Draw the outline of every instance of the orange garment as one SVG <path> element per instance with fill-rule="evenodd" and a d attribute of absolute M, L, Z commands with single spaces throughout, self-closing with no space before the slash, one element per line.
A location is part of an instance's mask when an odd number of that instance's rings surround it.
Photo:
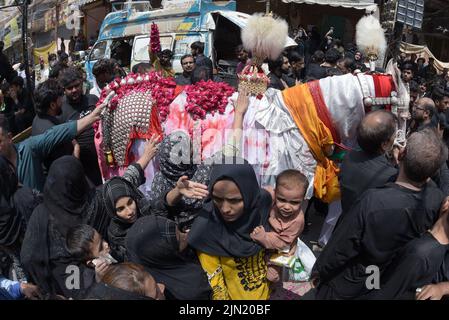
<path fill-rule="evenodd" d="M 314 100 L 307 83 L 286 89 L 282 91 L 284 101 L 301 133 L 308 145 L 317 163 L 314 179 L 314 193 L 316 197 L 327 203 L 329 203 L 340 198 L 340 190 L 337 176 L 339 169 L 334 162 L 327 158 L 327 152 L 332 148 L 334 141 L 330 130 L 318 116 L 316 108 L 316 103 L 320 103 Z"/>

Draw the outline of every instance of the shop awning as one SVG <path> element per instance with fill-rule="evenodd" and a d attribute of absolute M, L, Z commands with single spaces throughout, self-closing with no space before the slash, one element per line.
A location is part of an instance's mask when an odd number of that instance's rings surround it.
<path fill-rule="evenodd" d="M 373 0 L 361 0 L 357 1 L 355 0 L 351 1 L 347 0 L 281 0 L 285 3 L 311 4 L 332 6 L 333 7 L 338 7 L 351 8 L 359 10 L 376 11 L 377 9 L 377 4 L 375 4 Z"/>
<path fill-rule="evenodd" d="M 449 69 L 449 62 L 444 62 L 437 59 L 436 58 L 427 46 L 423 45 L 418 45 L 410 44 L 405 42 L 401 42 L 400 48 L 401 52 L 403 52 L 407 54 L 415 54 L 419 57 L 423 57 L 426 59 L 430 58 L 434 58 L 434 65 L 439 72 L 441 72 L 445 69 Z"/>
<path fill-rule="evenodd" d="M 204 28 L 212 30 L 216 29 L 215 28 L 215 22 L 212 15 L 217 14 L 227 19 L 242 29 L 246 26 L 247 22 L 250 17 L 248 14 L 234 11 L 214 11 L 209 13 L 206 18 Z M 291 38 L 287 36 L 286 43 L 285 47 L 297 46 L 297 43 Z"/>

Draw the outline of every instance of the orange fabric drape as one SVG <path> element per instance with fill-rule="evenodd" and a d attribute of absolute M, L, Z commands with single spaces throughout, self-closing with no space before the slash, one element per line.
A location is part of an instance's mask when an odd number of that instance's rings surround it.
<path fill-rule="evenodd" d="M 334 143 L 331 131 L 318 116 L 316 106 L 316 101 L 314 100 L 310 90 L 308 84 L 301 84 L 282 91 L 284 100 L 296 124 L 301 132 L 317 162 L 317 166 L 314 179 L 314 192 L 316 197 L 327 203 L 329 203 L 340 198 L 340 192 L 337 173 L 338 175 L 339 170 L 335 163 L 326 157 L 326 152 Z"/>

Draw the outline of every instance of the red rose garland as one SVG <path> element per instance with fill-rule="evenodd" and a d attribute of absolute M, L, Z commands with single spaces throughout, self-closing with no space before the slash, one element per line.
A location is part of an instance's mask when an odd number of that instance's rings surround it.
<path fill-rule="evenodd" d="M 158 25 L 153 22 L 151 26 L 150 40 L 150 44 L 151 52 L 156 54 L 157 53 L 161 51 L 160 39 Z"/>
<path fill-rule="evenodd" d="M 118 101 L 131 92 L 141 92 L 145 93 L 150 92 L 155 104 L 158 109 L 161 123 L 165 121 L 168 114 L 169 107 L 175 97 L 175 92 L 176 84 L 172 78 L 165 78 L 158 72 L 151 72 L 143 75 L 137 74 L 130 74 L 123 79 L 117 78 L 106 86 L 102 91 L 97 105 L 100 105 L 108 95 L 110 91 L 114 91 L 116 95 L 110 101 L 108 106 L 112 111 L 117 107 Z"/>
<path fill-rule="evenodd" d="M 206 82 L 202 80 L 194 85 L 190 85 L 186 87 L 187 101 L 185 108 L 192 116 L 194 120 L 205 119 L 207 113 L 211 113 L 213 115 L 217 110 L 220 114 L 224 114 L 228 102 L 228 98 L 234 93 L 234 89 L 226 83 L 220 82 L 214 82 L 210 80 Z"/>
<path fill-rule="evenodd" d="M 144 75 L 134 74 L 130 74 L 125 78 L 121 79 L 119 77 L 107 85 L 102 91 L 97 105 L 100 105 L 108 95 L 110 91 L 114 91 L 116 95 L 110 101 L 108 106 L 112 111 L 116 108 L 118 103 L 123 97 L 131 92 L 150 92 L 158 110 L 161 122 L 165 121 L 168 115 L 170 105 L 175 98 L 175 92 L 176 84 L 172 78 L 163 78 L 160 72 L 151 72 Z M 234 93 L 234 89 L 226 83 L 210 81 L 201 81 L 194 85 L 186 86 L 185 91 L 187 96 L 185 109 L 188 111 L 194 120 L 202 119 L 206 118 L 207 112 L 213 115 L 218 111 L 221 115 L 225 112 L 229 97 Z"/>

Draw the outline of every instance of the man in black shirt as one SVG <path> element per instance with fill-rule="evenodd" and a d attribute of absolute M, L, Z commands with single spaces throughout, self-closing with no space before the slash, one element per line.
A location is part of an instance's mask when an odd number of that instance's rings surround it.
<path fill-rule="evenodd" d="M 324 64 L 324 52 L 320 51 L 315 51 L 311 58 L 311 62 L 306 66 L 306 79 L 319 79 L 327 77 L 326 69 L 320 66 L 323 62 Z"/>
<path fill-rule="evenodd" d="M 7 82 L 13 81 L 12 80 L 17 74 L 17 72 L 13 69 L 7 56 L 3 53 L 4 43 L 3 41 L 0 41 L 0 84 L 2 83 L 5 78 Z"/>
<path fill-rule="evenodd" d="M 195 61 L 196 67 L 200 67 L 203 66 L 208 68 L 210 73 L 210 77 L 212 80 L 213 76 L 213 64 L 211 60 L 212 59 L 210 59 L 204 55 L 204 48 L 205 46 L 203 42 L 197 41 L 191 44 L 191 53 L 195 59 Z"/>
<path fill-rule="evenodd" d="M 433 89 L 432 94 L 432 99 L 435 103 L 437 111 L 432 120 L 435 126 L 438 125 L 443 132 L 443 139 L 448 147 L 449 145 L 449 92 L 438 86 Z"/>
<path fill-rule="evenodd" d="M 383 187 L 369 190 L 364 193 L 344 217 L 315 263 L 312 273 L 312 283 L 317 286 L 316 299 L 357 299 L 368 293 L 372 289 L 369 285 L 368 277 L 373 273 L 370 271 L 373 266 L 379 270 L 380 276 L 396 254 L 410 241 L 418 237 L 432 226 L 438 218 L 441 205 L 444 199 L 442 192 L 427 182 L 429 178 L 440 168 L 447 156 L 447 149 L 435 132 L 428 129 L 410 135 L 405 149 L 401 150 L 398 157 L 399 161 L 399 174 L 395 183 L 388 183 Z"/>
<path fill-rule="evenodd" d="M 181 60 L 181 64 L 183 71 L 183 73 L 177 76 L 176 76 L 175 80 L 176 84 L 181 85 L 189 85 L 191 84 L 191 80 L 192 72 L 193 72 L 195 68 L 195 63 L 194 58 L 191 54 L 187 54 L 183 56 L 182 56 L 180 62 Z"/>
<path fill-rule="evenodd" d="M 55 79 L 48 79 L 39 85 L 35 93 L 35 97 L 36 115 L 33 121 L 32 128 L 32 136 L 43 134 L 49 129 L 62 123 L 59 117 L 60 117 L 64 94 L 64 90 Z M 69 142 L 56 147 L 48 158 L 44 160 L 44 165 L 47 170 L 49 169 L 52 162 L 62 156 L 67 155 L 71 155 L 73 151 L 73 144 Z"/>
<path fill-rule="evenodd" d="M 354 150 L 349 152 L 344 159 L 340 169 L 339 180 L 341 192 L 342 215 L 348 211 L 360 195 L 369 189 L 383 186 L 389 181 L 393 181 L 398 171 L 386 157 L 386 153 L 392 148 L 397 128 L 397 121 L 395 116 L 390 112 L 379 110 L 367 114 L 358 127 L 357 140 L 361 150 Z"/>
<path fill-rule="evenodd" d="M 291 68 L 288 58 L 282 54 L 279 58 L 274 61 L 269 60 L 268 64 L 270 72 L 268 75 L 270 82 L 267 88 L 272 88 L 280 90 L 283 90 L 290 87 L 293 87 L 296 83 L 294 79 L 289 77 L 288 74 Z"/>
<path fill-rule="evenodd" d="M 368 299 L 401 299 L 415 300 L 416 296 L 420 299 L 427 299 L 431 297 L 425 294 L 420 295 L 423 286 L 431 283 L 441 266 L 443 265 L 449 243 L 449 216 L 447 210 L 445 210 L 432 228 L 420 237 L 408 243 L 405 247 L 393 261 L 385 271 L 381 279 L 379 289 L 371 291 L 365 298 Z M 443 290 L 441 296 L 448 293 Z"/>
<path fill-rule="evenodd" d="M 21 132 L 29 127 L 32 123 L 35 113 L 33 104 L 28 90 L 24 86 L 24 80 L 21 76 L 16 76 L 10 83 L 9 98 L 10 96 L 15 116 L 15 127 L 17 132 Z"/>
<path fill-rule="evenodd" d="M 94 109 L 98 99 L 96 96 L 90 94 L 84 95 L 82 94 L 83 84 L 82 74 L 77 68 L 71 67 L 62 73 L 60 80 L 65 92 L 65 96 L 63 100 L 61 118 L 62 122 L 66 122 L 82 118 L 88 114 Z M 80 147 L 80 161 L 82 162 L 86 175 L 94 185 L 98 186 L 98 185 L 102 184 L 102 180 L 98 162 L 96 150 L 94 142 L 94 131 L 92 127 L 86 130 L 77 137 L 77 141 Z"/>
<path fill-rule="evenodd" d="M 432 123 L 432 119 L 436 112 L 435 104 L 433 100 L 429 98 L 419 98 L 413 106 L 412 111 L 412 118 L 414 122 L 414 125 L 410 132 L 418 131 L 422 130 L 426 128 L 436 128 L 436 124 Z"/>

